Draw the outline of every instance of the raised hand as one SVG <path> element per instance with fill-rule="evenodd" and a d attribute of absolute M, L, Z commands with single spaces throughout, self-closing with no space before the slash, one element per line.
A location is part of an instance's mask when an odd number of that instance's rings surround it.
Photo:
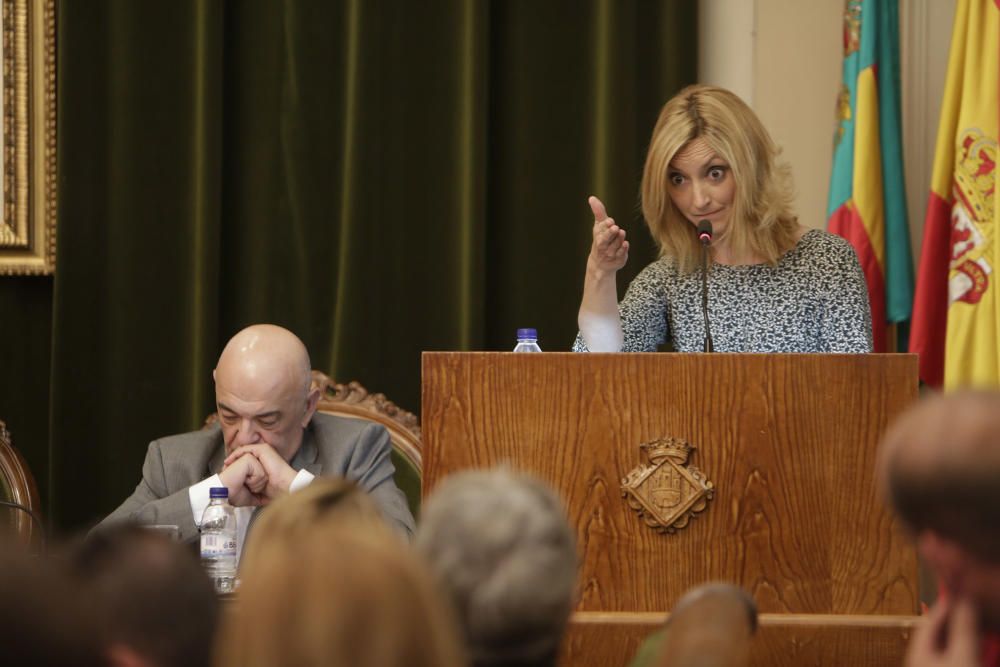
<path fill-rule="evenodd" d="M 939 600 L 928 616 L 922 619 L 910 642 L 905 660 L 905 667 L 964 667 L 977 665 L 980 640 L 977 630 L 976 615 L 975 610 L 969 602 L 960 600 L 953 602 Z"/>
<path fill-rule="evenodd" d="M 271 445 L 266 443 L 244 445 L 234 450 L 225 460 L 225 466 L 248 457 L 256 460 L 263 469 L 265 485 L 261 492 L 265 503 L 272 501 L 289 492 L 289 488 L 297 473 Z"/>
<path fill-rule="evenodd" d="M 588 260 L 588 270 L 600 273 L 613 273 L 624 267 L 628 258 L 629 243 L 626 239 L 626 232 L 615 224 L 614 220 L 608 216 L 604 205 L 596 196 L 590 196 L 588 201 L 595 218 L 593 229 L 593 239 L 591 251 Z"/>
<path fill-rule="evenodd" d="M 223 470 L 219 475 L 220 479 L 229 491 L 229 502 L 234 506 L 258 506 L 266 503 L 266 499 L 263 494 L 268 482 L 267 475 L 262 464 L 254 456 L 244 456 L 231 460 L 227 459 Z"/>

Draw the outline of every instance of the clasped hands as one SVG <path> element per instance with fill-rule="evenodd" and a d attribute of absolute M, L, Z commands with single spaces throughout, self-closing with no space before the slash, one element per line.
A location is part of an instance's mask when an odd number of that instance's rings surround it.
<path fill-rule="evenodd" d="M 257 506 L 269 504 L 287 492 L 297 473 L 272 446 L 266 443 L 261 443 L 238 447 L 225 458 L 223 470 L 219 475 L 221 481 L 229 489 L 229 502 L 234 506 Z"/>

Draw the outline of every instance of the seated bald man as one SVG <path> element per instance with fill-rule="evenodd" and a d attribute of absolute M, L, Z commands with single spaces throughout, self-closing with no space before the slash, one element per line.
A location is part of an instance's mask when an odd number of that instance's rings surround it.
<path fill-rule="evenodd" d="M 320 390 L 311 388 L 311 364 L 305 346 L 291 331 L 272 325 L 253 325 L 237 333 L 224 348 L 214 372 L 219 423 L 208 429 L 159 439 L 149 444 L 141 481 L 133 494 L 96 528 L 124 522 L 178 525 L 184 542 L 197 540 L 200 518 L 209 501 L 210 487 L 227 486 L 231 505 L 237 506 L 238 534 L 240 546 L 255 508 L 308 485 L 316 476 L 339 476 L 352 480 L 373 497 L 388 521 L 409 538 L 415 525 L 404 495 L 394 483 L 390 439 L 385 427 L 371 422 L 316 413 Z"/>

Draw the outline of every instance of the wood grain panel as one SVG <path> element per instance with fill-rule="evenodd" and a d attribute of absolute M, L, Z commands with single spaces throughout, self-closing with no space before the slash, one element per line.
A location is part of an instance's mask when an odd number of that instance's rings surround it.
<path fill-rule="evenodd" d="M 452 471 L 503 464 L 533 472 L 553 485 L 565 499 L 582 556 L 579 611 L 666 611 L 690 587 L 713 579 L 738 583 L 753 595 L 761 612 L 809 614 L 912 614 L 917 610 L 916 557 L 908 540 L 900 534 L 876 494 L 873 479 L 876 444 L 887 422 L 917 397 L 915 355 L 541 354 L 427 352 L 423 357 L 424 495 Z M 663 436 L 682 437 L 697 448 L 691 461 L 716 484 L 716 495 L 706 511 L 673 536 L 658 534 L 644 525 L 620 497 L 620 480 L 641 461 L 639 443 Z"/>
<path fill-rule="evenodd" d="M 906 646 L 918 617 L 911 616 L 807 615 L 761 614 L 757 633 L 751 642 L 751 665 L 763 667 L 792 667 L 846 665 L 853 667 L 897 667 L 902 664 Z M 655 614 L 577 612 L 572 618 L 562 650 L 560 665 L 564 667 L 604 667 L 627 666 L 645 639 L 662 628 L 668 614 Z"/>

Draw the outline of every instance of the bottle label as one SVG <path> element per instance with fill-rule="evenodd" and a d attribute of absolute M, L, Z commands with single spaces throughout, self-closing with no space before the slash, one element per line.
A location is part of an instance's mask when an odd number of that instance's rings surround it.
<path fill-rule="evenodd" d="M 216 559 L 222 557 L 235 557 L 237 553 L 236 538 L 219 535 L 210 534 L 201 536 L 200 550 L 202 558 Z"/>

